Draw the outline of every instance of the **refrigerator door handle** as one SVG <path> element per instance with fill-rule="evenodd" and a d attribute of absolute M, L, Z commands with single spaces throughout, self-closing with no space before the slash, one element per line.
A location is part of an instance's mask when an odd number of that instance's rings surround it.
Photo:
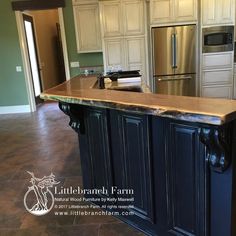
<path fill-rule="evenodd" d="M 175 45 L 176 47 L 175 40 L 175 34 L 172 34 L 171 37 L 171 46 L 172 56 L 171 54 L 172 62 L 172 68 L 175 68 Z"/>
<path fill-rule="evenodd" d="M 163 76 L 163 77 L 156 78 L 158 79 L 156 80 L 160 82 L 163 81 L 167 81 L 165 82 L 170 81 L 175 81 L 186 80 L 190 80 L 194 78 L 191 76 L 180 76 L 167 78 Z"/>
<path fill-rule="evenodd" d="M 172 34 L 171 37 L 171 42 L 172 56 L 172 67 L 173 69 L 177 67 L 176 64 L 176 54 L 177 56 L 176 52 L 177 54 L 176 47 L 176 34 Z"/>
<path fill-rule="evenodd" d="M 178 56 L 177 55 L 178 51 L 177 44 L 178 46 L 177 39 L 178 41 L 177 34 L 175 34 L 175 35 L 175 67 L 173 68 L 177 68 L 177 60 Z"/>

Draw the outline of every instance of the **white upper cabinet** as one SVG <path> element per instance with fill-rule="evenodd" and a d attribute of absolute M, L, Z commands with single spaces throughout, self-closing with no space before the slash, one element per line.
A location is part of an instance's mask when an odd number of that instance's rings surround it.
<path fill-rule="evenodd" d="M 202 0 L 202 25 L 204 26 L 213 25 L 230 24 L 234 24 L 235 20 L 235 0 Z"/>
<path fill-rule="evenodd" d="M 195 0 L 179 0 L 175 1 L 175 17 L 176 21 L 186 22 L 191 21 L 196 21 L 197 19 L 197 1 Z"/>
<path fill-rule="evenodd" d="M 126 1 L 123 1 L 123 13 L 124 31 L 124 35 L 137 35 L 144 34 L 144 5 L 143 1 L 128 0 L 124 0 Z"/>
<path fill-rule="evenodd" d="M 100 1 L 100 8 L 102 27 L 103 35 L 104 37 L 127 36 L 144 34 L 144 5 L 143 1 L 139 0 L 125 0 L 121 1 Z"/>
<path fill-rule="evenodd" d="M 85 53 L 102 51 L 102 45 L 99 20 L 99 14 L 98 3 L 93 3 L 95 4 L 84 4 L 74 5 L 73 7 L 75 26 L 76 40 L 78 53 Z"/>
<path fill-rule="evenodd" d="M 121 10 L 121 5 L 119 1 L 103 1 L 105 2 L 100 2 L 100 13 L 102 17 L 101 21 L 102 25 L 103 35 L 104 37 L 121 36 L 123 33 L 122 19 Z"/>
<path fill-rule="evenodd" d="M 217 1 L 220 1 L 218 0 L 202 0 L 202 24 L 205 25 L 216 24 L 217 22 Z"/>
<path fill-rule="evenodd" d="M 170 22 L 174 20 L 174 1 L 172 0 L 151 0 L 150 3 L 150 10 L 151 24 L 155 24 L 164 23 Z"/>
<path fill-rule="evenodd" d="M 150 0 L 150 18 L 151 24 L 156 25 L 165 23 L 186 22 L 192 22 L 197 20 L 197 0 Z"/>
<path fill-rule="evenodd" d="M 220 6 L 219 11 L 219 22 L 223 24 L 227 23 L 231 24 L 230 23 L 234 24 L 235 20 L 235 0 L 221 0 L 222 5 Z"/>

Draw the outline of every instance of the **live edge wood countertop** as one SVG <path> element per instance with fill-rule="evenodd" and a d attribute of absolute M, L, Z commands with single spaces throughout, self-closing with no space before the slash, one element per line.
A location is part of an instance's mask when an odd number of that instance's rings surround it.
<path fill-rule="evenodd" d="M 58 101 L 68 103 L 94 106 L 104 108 L 118 109 L 131 112 L 137 112 L 143 114 L 147 114 L 187 121 L 203 123 L 213 125 L 222 125 L 236 119 L 236 100 L 214 99 L 194 97 L 190 97 L 166 95 L 147 93 L 120 91 L 101 89 L 96 89 L 92 88 L 96 81 L 96 76 L 78 76 L 53 88 L 48 90 L 41 94 L 41 99 Z"/>

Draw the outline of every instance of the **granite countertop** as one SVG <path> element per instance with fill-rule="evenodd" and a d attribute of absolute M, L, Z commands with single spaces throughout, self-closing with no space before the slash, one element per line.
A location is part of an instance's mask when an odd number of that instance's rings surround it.
<path fill-rule="evenodd" d="M 114 108 L 131 112 L 138 112 L 144 114 L 157 115 L 155 116 L 166 117 L 193 122 L 203 123 L 213 125 L 222 125 L 236 119 L 236 101 L 232 100 L 191 97 L 178 96 L 155 94 L 149 93 L 148 88 L 145 93 L 121 91 L 105 89 L 99 89 L 93 88 L 96 82 L 96 77 L 92 76 L 81 76 L 70 79 L 71 80 L 46 91 L 41 94 L 41 99 L 59 101 L 69 103 L 87 105 L 105 108 Z"/>

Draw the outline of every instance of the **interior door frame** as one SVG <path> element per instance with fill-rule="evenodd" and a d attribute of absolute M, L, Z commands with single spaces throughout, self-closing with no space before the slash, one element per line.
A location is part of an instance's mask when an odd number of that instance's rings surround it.
<path fill-rule="evenodd" d="M 21 53 L 22 54 L 23 66 L 25 76 L 25 80 L 28 98 L 29 103 L 31 112 L 37 111 L 36 110 L 36 105 L 34 93 L 33 83 L 30 66 L 30 61 L 27 46 L 26 36 L 25 33 L 23 17 L 23 12 L 19 11 L 15 11 L 17 26 L 19 38 Z M 63 53 L 65 68 L 66 80 L 68 81 L 70 78 L 70 73 L 68 56 L 65 29 L 63 13 L 62 8 L 58 8 L 59 21 L 61 28 L 61 35 L 62 41 Z"/>
<path fill-rule="evenodd" d="M 37 34 L 35 27 L 35 23 L 34 16 L 30 14 L 26 13 L 22 13 L 23 18 L 23 22 L 26 21 L 30 22 L 32 26 L 34 44 L 36 56 L 37 67 L 38 71 L 39 78 L 40 90 L 42 93 L 43 89 L 43 77 L 40 64 L 40 57 L 41 59 L 39 52 L 38 42 L 36 34 Z M 40 100 L 43 101 L 40 98 L 35 96 L 36 104 L 38 104 Z M 31 70 L 31 77 L 33 72 L 32 70 L 32 66 L 30 56 L 29 57 L 30 64 Z M 26 35 L 26 39 L 28 51 L 28 55 L 29 55 L 28 40 Z M 33 83 L 32 82 L 33 86 L 34 92 L 35 90 L 34 85 L 34 81 Z M 26 28 L 25 30 L 25 36 L 26 34 Z M 24 27 L 25 29 L 25 24 Z"/>

